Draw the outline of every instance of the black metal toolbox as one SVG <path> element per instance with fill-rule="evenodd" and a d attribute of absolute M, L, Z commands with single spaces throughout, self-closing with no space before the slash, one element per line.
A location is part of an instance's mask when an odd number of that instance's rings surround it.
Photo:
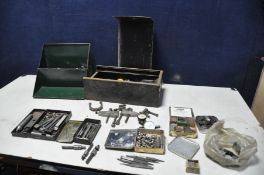
<path fill-rule="evenodd" d="M 86 118 L 82 123 L 78 129 L 75 133 L 73 137 L 73 141 L 76 143 L 78 143 L 90 145 L 93 141 L 95 138 L 101 127 L 101 120 L 98 120 Z"/>
<path fill-rule="evenodd" d="M 68 122 L 72 114 L 71 111 L 52 110 L 48 109 L 47 110 L 43 109 L 34 109 L 12 130 L 11 134 L 14 136 L 28 138 L 32 138 L 46 140 L 50 140 L 54 141 L 60 133 L 65 124 Z"/>
<path fill-rule="evenodd" d="M 122 67 L 108 66 L 96 66 L 96 72 L 90 77 L 85 77 L 83 78 L 85 93 L 85 97 L 90 100 L 94 100 L 103 101 L 113 102 L 125 104 L 129 104 L 149 106 L 158 107 L 161 103 L 161 91 L 162 77 L 163 71 L 161 70 L 143 69 Z"/>

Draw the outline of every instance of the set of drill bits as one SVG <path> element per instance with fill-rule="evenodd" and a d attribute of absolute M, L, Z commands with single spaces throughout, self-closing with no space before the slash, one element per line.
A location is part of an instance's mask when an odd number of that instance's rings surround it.
<path fill-rule="evenodd" d="M 125 156 L 121 156 L 121 157 L 116 160 L 118 160 L 123 163 L 120 164 L 127 166 L 136 168 L 149 169 L 154 169 L 154 163 L 158 163 L 163 162 L 165 161 L 154 158 L 150 157 L 135 156 L 131 155 L 127 155 Z"/>
<path fill-rule="evenodd" d="M 71 116 L 71 112 L 69 111 L 50 110 L 34 109 L 28 116 L 24 118 L 21 122 L 15 129 L 12 133 L 14 136 L 18 136 L 35 138 L 49 140 L 55 140 L 57 136 L 61 130 L 63 126 Z"/>
<path fill-rule="evenodd" d="M 101 126 L 101 121 L 99 120 L 89 119 L 85 119 L 77 131 L 74 136 L 74 142 L 78 143 L 87 144 L 91 144 L 96 136 Z"/>

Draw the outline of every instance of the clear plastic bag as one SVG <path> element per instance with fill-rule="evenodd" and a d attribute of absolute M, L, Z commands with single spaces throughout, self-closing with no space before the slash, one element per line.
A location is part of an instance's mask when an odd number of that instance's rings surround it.
<path fill-rule="evenodd" d="M 225 121 L 218 121 L 208 130 L 204 143 L 204 150 L 206 155 L 223 166 L 245 166 L 248 161 L 257 151 L 257 143 L 255 139 L 253 137 L 241 134 L 230 128 L 223 128 L 224 122 Z"/>

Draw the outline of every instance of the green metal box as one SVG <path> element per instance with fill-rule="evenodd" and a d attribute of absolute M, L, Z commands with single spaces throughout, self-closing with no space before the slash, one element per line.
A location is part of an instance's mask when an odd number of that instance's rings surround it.
<path fill-rule="evenodd" d="M 92 74 L 91 65 L 89 59 L 90 43 L 57 43 L 55 44 L 45 44 L 43 47 L 40 63 L 40 65 L 37 71 L 37 76 L 35 84 L 33 95 L 34 98 L 45 98 L 68 99 L 84 99 L 83 77 L 86 77 Z"/>

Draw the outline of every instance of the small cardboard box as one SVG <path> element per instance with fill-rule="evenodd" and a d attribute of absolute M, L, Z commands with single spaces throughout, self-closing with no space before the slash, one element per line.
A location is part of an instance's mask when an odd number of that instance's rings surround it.
<path fill-rule="evenodd" d="M 91 65 L 89 59 L 90 43 L 80 43 L 76 44 L 66 43 L 57 43 L 55 44 L 45 44 L 43 47 L 40 64 L 37 72 L 37 76 L 34 89 L 33 96 L 35 98 L 47 98 L 70 99 L 84 99 L 84 91 L 82 79 L 84 77 L 91 75 Z"/>
<path fill-rule="evenodd" d="M 192 108 L 182 107 L 171 107 L 173 106 L 169 107 L 170 118 L 170 122 L 169 123 L 170 127 L 169 132 L 170 136 L 176 137 L 181 136 L 188 138 L 197 138 L 197 131 L 195 123 L 195 120 Z"/>

